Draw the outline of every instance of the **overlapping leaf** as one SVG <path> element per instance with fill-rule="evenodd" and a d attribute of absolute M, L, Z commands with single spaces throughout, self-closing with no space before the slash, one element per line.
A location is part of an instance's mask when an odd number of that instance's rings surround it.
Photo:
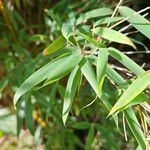
<path fill-rule="evenodd" d="M 97 79 L 98 89 L 98 93 L 100 93 L 102 88 L 105 76 L 107 66 L 108 60 L 108 53 L 107 49 L 100 49 L 98 53 L 97 66 Z"/>
<path fill-rule="evenodd" d="M 75 94 L 76 91 L 79 83 L 81 73 L 80 75 L 80 71 L 78 66 L 77 65 L 71 73 L 67 84 L 67 85 L 65 93 L 64 101 L 63 106 L 62 119 L 64 124 L 65 124 L 71 108 Z"/>
<path fill-rule="evenodd" d="M 128 37 L 121 33 L 115 30 L 107 28 L 102 27 L 98 27 L 96 28 L 95 28 L 91 31 L 94 31 L 92 32 L 102 37 L 103 38 L 108 40 L 111 41 L 124 44 L 131 46 L 136 49 L 135 45 L 133 43 Z"/>
<path fill-rule="evenodd" d="M 111 110 L 109 114 L 110 115 L 116 111 L 124 107 L 128 104 L 137 96 L 143 91 L 150 85 L 150 71 L 147 71 L 147 72 L 143 74 L 143 75 L 139 77 L 134 81 L 133 82 L 127 89 L 119 99 L 116 103 Z"/>
<path fill-rule="evenodd" d="M 35 86 L 44 80 L 48 78 L 49 80 L 56 81 L 56 79 L 59 79 L 68 73 L 82 60 L 82 56 L 78 53 L 77 53 L 70 55 L 56 60 L 56 61 L 49 62 L 49 63 L 45 65 L 30 76 L 18 89 L 14 97 L 14 104 L 16 104 L 19 98 L 25 93 L 30 90 Z"/>
<path fill-rule="evenodd" d="M 137 75 L 140 75 L 144 73 L 145 72 L 144 69 L 143 69 L 136 63 L 127 56 L 123 54 L 123 53 L 116 49 L 111 47 L 112 48 L 108 48 L 108 50 L 109 54 L 122 64 Z"/>
<path fill-rule="evenodd" d="M 62 36 L 64 35 L 61 35 L 47 47 L 43 50 L 43 54 L 46 55 L 51 54 L 55 52 L 61 48 L 62 48 L 65 46 L 66 42 L 66 39 Z"/>
<path fill-rule="evenodd" d="M 128 22 L 140 32 L 148 38 L 150 39 L 150 22 L 145 18 L 130 8 L 125 6 L 121 6 L 120 8 L 119 6 L 119 12 L 120 12 L 122 16 L 126 17 L 130 17 L 127 19 Z"/>

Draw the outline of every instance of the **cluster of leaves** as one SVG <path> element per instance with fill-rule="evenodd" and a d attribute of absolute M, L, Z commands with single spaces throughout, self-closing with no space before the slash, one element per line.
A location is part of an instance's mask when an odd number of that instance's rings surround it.
<path fill-rule="evenodd" d="M 61 146 L 65 148 L 75 149 L 77 147 L 84 147 L 89 150 L 92 146 L 101 146 L 106 142 L 105 148 L 118 148 L 122 143 L 115 143 L 112 137 L 114 133 L 119 132 L 124 135 L 126 140 L 128 136 L 132 141 L 132 133 L 138 144 L 138 149 L 145 150 L 148 145 L 148 136 L 147 132 L 149 127 L 149 120 L 148 111 L 142 108 L 149 107 L 148 102 L 150 98 L 149 92 L 150 78 L 150 71 L 146 71 L 117 48 L 110 45 L 113 42 L 129 46 L 137 52 L 136 44 L 143 44 L 135 39 L 131 39 L 124 33 L 129 27 L 133 27 L 147 38 L 150 39 L 150 22 L 139 13 L 148 11 L 149 7 L 137 12 L 128 7 L 118 5 L 114 11 L 108 7 L 92 8 L 83 13 L 79 13 L 77 8 L 84 3 L 78 2 L 68 5 L 65 1 L 61 1 L 50 10 L 45 8 L 45 22 L 48 33 L 40 34 L 36 34 L 32 36 L 23 29 L 14 33 L 15 27 L 18 31 L 14 16 L 19 21 L 21 26 L 26 24 L 16 11 L 6 22 L 8 23 L 13 20 L 13 26 L 8 26 L 12 36 L 12 40 L 17 42 L 11 44 L 11 49 L 15 49 L 15 53 L 11 52 L 7 53 L 7 57 L 6 61 L 13 59 L 14 55 L 19 55 L 20 60 L 22 54 L 28 58 L 16 67 L 11 72 L 15 72 L 16 76 L 12 78 L 12 73 L 5 77 L 2 83 L 3 90 L 6 86 L 8 81 L 12 80 L 13 90 L 16 91 L 14 98 L 14 104 L 17 109 L 17 134 L 19 134 L 25 119 L 26 126 L 34 136 L 37 144 L 43 141 L 47 147 L 57 148 Z M 47 45 L 42 54 L 38 54 L 35 59 L 27 50 L 24 45 L 24 40 L 28 41 L 30 46 L 33 42 Z M 126 72 L 133 74 L 132 78 L 128 78 L 127 74 L 117 72 L 114 66 L 108 61 L 112 58 L 126 68 Z M 61 17 L 56 12 L 60 5 L 67 5 L 67 9 L 68 13 Z M 88 129 L 86 139 L 80 139 L 82 135 L 76 135 L 75 129 L 81 130 L 78 134 L 82 131 Z M 9 13 L 1 7 L 4 17 Z M 124 27 L 120 26 L 126 21 L 130 24 Z M 136 115 L 140 115 L 141 121 L 141 125 Z M 7 36 L 5 43 L 11 41 Z M 54 42 L 48 45 L 49 39 Z M 25 73 L 22 78 L 17 76 Z M 90 1 L 89 4 L 92 4 L 96 1 Z M 99 142 L 102 137 L 105 141 Z M 13 62 L 9 68 L 17 62 Z M 6 36 L 4 32 L 3 37 Z M 20 84 L 22 85 L 16 89 Z M 83 143 L 85 140 L 85 146 Z M 56 134 L 56 129 L 58 133 Z"/>

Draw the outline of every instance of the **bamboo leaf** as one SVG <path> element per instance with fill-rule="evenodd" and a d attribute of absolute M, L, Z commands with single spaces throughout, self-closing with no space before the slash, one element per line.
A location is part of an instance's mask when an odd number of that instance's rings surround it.
<path fill-rule="evenodd" d="M 27 97 L 25 112 L 25 122 L 27 127 L 32 134 L 33 135 L 35 130 L 34 121 L 33 116 L 32 118 L 33 106 L 30 99 L 28 98 Z"/>
<path fill-rule="evenodd" d="M 85 59 L 81 62 L 83 63 L 81 67 L 81 71 L 91 86 L 96 93 L 97 93 L 97 87 L 96 76 L 93 69 L 91 64 L 89 60 L 87 59 Z"/>
<path fill-rule="evenodd" d="M 119 6 L 119 12 L 120 12 L 122 16 L 126 17 L 133 16 L 126 20 L 128 21 L 128 22 L 140 32 L 148 38 L 150 39 L 150 22 L 145 18 L 130 8 L 125 6 L 121 6 L 120 8 Z"/>
<path fill-rule="evenodd" d="M 128 126 L 129 124 L 130 129 L 135 137 L 137 141 L 144 150 L 146 146 L 145 142 L 146 140 L 144 135 L 142 131 L 139 123 L 132 108 L 127 108 L 129 109 L 124 110 L 125 116 L 127 120 Z M 113 71 L 113 76 L 110 76 L 110 73 L 109 76 L 112 80 L 117 81 L 117 84 L 121 87 L 122 87 L 122 83 L 125 83 L 125 81 L 116 71 L 112 69 Z"/>
<path fill-rule="evenodd" d="M 143 74 L 143 75 L 139 77 L 134 81 L 133 82 L 127 89 L 115 104 L 111 110 L 109 114 L 110 115 L 116 111 L 124 107 L 130 103 L 131 101 L 143 91 L 144 91 L 146 87 L 150 85 L 150 71 L 147 71 L 147 72 Z"/>
<path fill-rule="evenodd" d="M 61 48 L 63 48 L 65 46 L 66 42 L 66 39 L 62 36 L 64 35 L 61 35 L 47 47 L 43 50 L 43 55 L 46 55 L 51 54 L 55 52 Z"/>
<path fill-rule="evenodd" d="M 106 17 L 104 18 L 103 18 L 99 20 L 94 23 L 94 27 L 96 27 L 96 26 L 105 24 L 109 23 L 113 23 L 121 20 L 125 18 L 123 17 Z"/>
<path fill-rule="evenodd" d="M 107 49 L 100 49 L 98 53 L 97 65 L 96 70 L 97 68 L 96 72 L 97 70 L 97 79 L 98 89 L 98 93 L 101 92 L 101 91 L 103 84 L 105 76 L 107 66 L 108 60 L 108 53 Z"/>
<path fill-rule="evenodd" d="M 85 38 L 85 39 L 94 45 L 100 48 L 102 48 L 106 46 L 102 43 L 91 37 L 93 36 L 87 31 L 82 28 L 81 27 L 78 31 L 78 34 Z"/>
<path fill-rule="evenodd" d="M 128 108 L 128 109 L 124 111 L 127 122 L 132 132 L 139 144 L 142 148 L 144 150 L 146 150 L 146 144 L 145 142 L 146 140 L 142 131 L 140 127 L 140 125 L 135 115 L 134 111 L 130 108 Z"/>
<path fill-rule="evenodd" d="M 45 65 L 34 73 L 28 78 L 27 78 L 25 82 L 20 86 L 15 94 L 14 99 L 14 104 L 16 105 L 17 102 L 20 97 L 25 93 L 30 90 L 35 86 L 43 81 L 43 80 L 48 79 L 54 81 L 56 80 L 54 79 L 59 79 L 67 74 L 81 61 L 83 57 L 78 53 L 74 53 L 74 54 L 58 59 L 55 61 L 50 62 Z"/>
<path fill-rule="evenodd" d="M 145 72 L 144 69 L 141 68 L 141 67 L 128 57 L 118 50 L 114 48 L 110 47 L 112 48 L 108 48 L 108 50 L 109 54 L 122 64 L 137 75 L 140 75 L 144 73 Z"/>
<path fill-rule="evenodd" d="M 89 130 L 89 131 L 86 138 L 85 150 L 90 150 L 92 148 L 92 144 L 94 140 L 95 132 L 94 127 L 91 127 Z"/>
<path fill-rule="evenodd" d="M 63 106 L 62 119 L 65 126 L 66 122 L 66 121 L 70 111 L 73 101 L 75 94 L 76 91 L 79 83 L 80 76 L 81 74 L 78 66 L 77 65 L 71 73 L 69 77 L 69 78 L 66 89 L 65 94 Z"/>
<path fill-rule="evenodd" d="M 112 10 L 109 8 L 104 7 L 102 8 L 91 10 L 85 13 L 85 19 L 89 19 L 99 17 L 110 15 L 112 14 Z"/>
<path fill-rule="evenodd" d="M 87 21 L 89 19 L 100 17 L 111 15 L 113 13 L 111 9 L 109 8 L 104 7 L 102 8 L 91 10 L 80 16 L 76 21 L 76 25 L 78 25 L 85 21 Z"/>
<path fill-rule="evenodd" d="M 131 46 L 135 49 L 136 49 L 135 45 L 133 43 L 128 37 L 121 33 L 115 30 L 107 28 L 102 27 L 98 27 L 96 28 L 95 28 L 92 30 L 93 32 L 94 33 L 101 36 L 103 38 L 113 42 L 125 44 Z"/>

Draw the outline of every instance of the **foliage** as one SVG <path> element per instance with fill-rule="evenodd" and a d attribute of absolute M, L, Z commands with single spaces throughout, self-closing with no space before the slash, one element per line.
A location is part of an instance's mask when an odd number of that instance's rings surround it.
<path fill-rule="evenodd" d="M 137 147 L 144 150 L 148 147 L 149 138 L 148 134 L 149 122 L 149 109 L 150 91 L 149 87 L 150 83 L 150 71 L 144 69 L 134 61 L 124 54 L 121 47 L 131 50 L 134 52 L 140 52 L 138 49 L 139 42 L 147 52 L 148 50 L 144 44 L 133 36 L 128 36 L 128 32 L 123 31 L 131 31 L 130 28 L 134 27 L 137 31 L 139 35 L 144 35 L 146 39 L 150 39 L 150 22 L 140 13 L 148 11 L 149 7 L 143 9 L 137 12 L 126 6 L 117 5 L 114 10 L 110 6 L 98 5 L 93 5 L 99 1 L 89 1 L 84 7 L 84 1 L 78 1 L 72 2 L 65 0 L 54 3 L 51 9 L 44 7 L 44 18 L 38 18 L 38 24 L 29 25 L 31 18 L 20 13 L 21 9 L 20 1 L 15 1 L 14 5 L 7 2 L 0 1 L 1 21 L 0 27 L 2 38 L 0 42 L 0 46 L 3 50 L 0 57 L 3 61 L 4 71 L 6 74 L 1 81 L 0 91 L 3 98 L 7 92 L 15 93 L 13 101 L 16 109 L 17 119 L 17 125 L 13 125 L 17 128 L 17 134 L 18 136 L 23 125 L 28 129 L 34 137 L 35 144 L 44 144 L 46 149 L 74 149 L 78 148 L 85 149 L 122 149 L 126 139 L 130 142 L 126 143 L 126 148 Z M 7 112 L 0 116 L 1 124 L 5 118 L 11 122 L 12 116 L 14 120 L 13 108 L 11 112 Z M 34 6 L 33 2 L 25 1 L 24 5 Z M 122 66 L 121 73 L 118 69 L 118 65 Z M 11 133 L 16 134 L 14 131 L 6 131 Z M 0 131 L 6 132 L 2 127 Z M 118 142 L 113 142 L 117 139 Z"/>

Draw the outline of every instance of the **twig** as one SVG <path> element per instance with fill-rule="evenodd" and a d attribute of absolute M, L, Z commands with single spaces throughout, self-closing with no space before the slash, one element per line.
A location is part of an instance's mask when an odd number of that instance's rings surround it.
<path fill-rule="evenodd" d="M 119 7 L 123 2 L 123 0 L 120 0 L 117 6 L 116 6 L 114 11 L 111 17 L 112 19 L 116 14 L 117 12 Z M 110 23 L 109 24 L 108 22 L 107 27 L 109 27 Z"/>

